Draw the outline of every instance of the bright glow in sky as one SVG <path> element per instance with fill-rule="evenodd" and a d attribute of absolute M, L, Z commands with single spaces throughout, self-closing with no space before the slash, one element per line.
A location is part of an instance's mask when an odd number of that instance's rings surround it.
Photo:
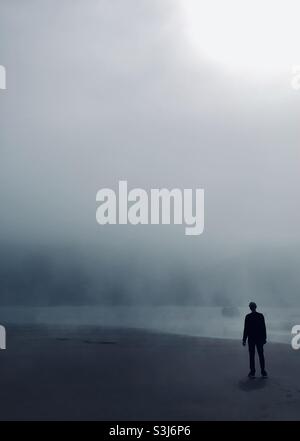
<path fill-rule="evenodd" d="M 300 0 L 182 0 L 182 6 L 186 15 L 187 33 L 191 44 L 197 54 L 206 56 L 232 70 L 246 70 L 258 74 L 262 73 L 273 74 L 289 71 L 293 65 L 300 64 Z"/>

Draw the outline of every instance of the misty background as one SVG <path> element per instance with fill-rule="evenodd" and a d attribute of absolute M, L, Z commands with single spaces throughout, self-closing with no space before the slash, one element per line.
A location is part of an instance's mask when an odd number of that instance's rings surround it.
<path fill-rule="evenodd" d="M 82 315 L 88 306 L 118 307 L 117 312 L 126 306 L 220 307 L 224 315 L 239 316 L 234 307 L 246 308 L 249 301 L 254 300 L 262 307 L 299 307 L 300 216 L 299 135 L 300 95 L 290 86 L 289 65 L 286 73 L 258 78 L 244 73 L 232 73 L 193 49 L 186 35 L 187 22 L 182 10 L 182 0 L 116 0 L 10 1 L 0 0 L 0 63 L 7 68 L 7 88 L 0 96 L 0 323 L 8 307 L 11 318 L 20 307 L 30 306 L 32 321 L 41 307 L 81 307 Z M 96 222 L 96 192 L 103 187 L 117 188 L 120 179 L 126 179 L 130 188 L 205 188 L 205 230 L 203 236 L 185 237 L 183 226 L 99 226 Z M 199 309 L 190 309 L 181 315 L 185 321 Z M 156 312 L 152 316 L 161 321 L 165 318 Z M 62 321 L 67 317 L 67 309 L 59 316 Z"/>

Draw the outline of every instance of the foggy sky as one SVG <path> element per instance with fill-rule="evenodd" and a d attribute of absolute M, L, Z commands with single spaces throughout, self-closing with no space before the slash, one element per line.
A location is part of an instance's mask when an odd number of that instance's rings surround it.
<path fill-rule="evenodd" d="M 287 296 L 293 302 L 300 284 L 296 262 L 299 257 L 300 191 L 299 123 L 300 95 L 291 88 L 289 74 L 259 78 L 227 72 L 221 65 L 211 63 L 191 47 L 185 32 L 186 23 L 179 0 L 95 0 L 32 1 L 0 0 L 0 63 L 7 69 L 7 90 L 0 93 L 0 139 L 1 263 L 7 267 L 2 276 L 4 302 L 27 302 L 21 295 L 16 296 L 7 278 L 19 278 L 25 267 L 13 254 L 42 255 L 56 263 L 55 275 L 61 271 L 66 279 L 72 277 L 74 267 L 82 269 L 85 289 L 80 282 L 73 282 L 81 292 L 80 300 L 73 299 L 74 288 L 70 287 L 66 302 L 82 302 L 97 298 L 99 281 L 95 275 L 112 271 L 109 288 L 117 276 L 121 285 L 113 288 L 115 292 L 123 291 L 135 303 L 141 290 L 157 300 L 159 291 L 170 301 L 179 301 L 175 290 L 192 292 L 186 298 L 193 301 L 201 295 L 207 299 L 223 296 L 245 299 L 259 286 L 259 292 L 272 302 Z M 200 237 L 185 237 L 182 226 L 170 227 L 143 226 L 99 227 L 95 221 L 96 193 L 102 187 L 116 188 L 120 179 L 126 179 L 130 188 L 205 188 L 205 233 Z M 74 254 L 62 250 L 70 245 L 84 254 L 84 259 L 71 264 Z M 54 285 L 45 303 L 56 302 L 61 284 Z M 36 289 L 41 292 L 53 277 L 50 272 Z M 66 253 L 66 269 L 55 256 Z M 181 282 L 175 283 L 173 279 L 179 267 L 182 273 Z M 29 298 L 32 291 L 25 276 Z M 98 266 L 94 267 L 95 255 L 99 255 Z M 189 288 L 184 288 L 184 280 L 188 280 Z"/>

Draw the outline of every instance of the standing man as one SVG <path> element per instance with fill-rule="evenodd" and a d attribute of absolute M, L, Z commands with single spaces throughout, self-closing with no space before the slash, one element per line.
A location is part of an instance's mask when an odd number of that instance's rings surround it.
<path fill-rule="evenodd" d="M 264 349 L 263 347 L 266 342 L 267 337 L 266 332 L 265 320 L 263 314 L 256 312 L 257 307 L 256 303 L 250 301 L 249 307 L 252 313 L 246 314 L 245 321 L 243 337 L 243 346 L 245 346 L 248 338 L 248 343 L 250 363 L 250 371 L 248 375 L 249 378 L 255 378 L 255 348 L 256 348 L 259 358 L 262 378 L 267 378 L 267 373 L 265 369 Z"/>

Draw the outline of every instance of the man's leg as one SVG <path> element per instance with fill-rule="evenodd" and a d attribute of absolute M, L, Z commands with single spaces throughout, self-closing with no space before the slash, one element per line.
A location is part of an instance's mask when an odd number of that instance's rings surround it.
<path fill-rule="evenodd" d="M 255 342 L 250 341 L 248 340 L 249 355 L 250 363 L 250 372 L 253 374 L 255 374 Z"/>
<path fill-rule="evenodd" d="M 256 345 L 259 358 L 260 366 L 262 374 L 264 371 L 265 373 L 265 364 L 264 351 L 263 344 L 261 343 L 257 343 Z"/>

